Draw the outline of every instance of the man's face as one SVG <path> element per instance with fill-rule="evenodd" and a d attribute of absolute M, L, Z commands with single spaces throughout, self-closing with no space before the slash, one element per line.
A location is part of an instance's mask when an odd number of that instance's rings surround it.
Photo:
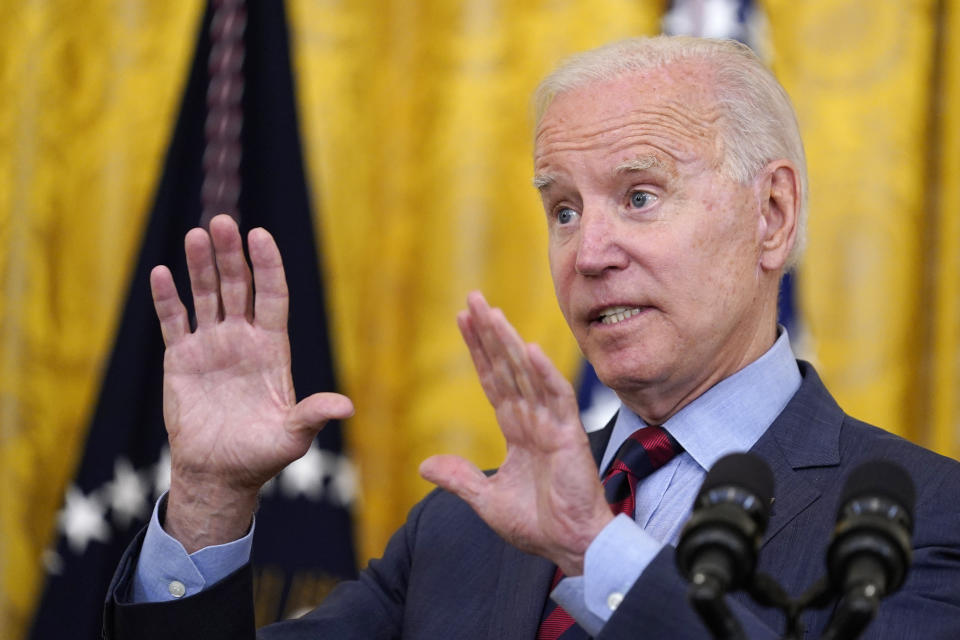
<path fill-rule="evenodd" d="M 760 269 L 761 239 L 760 200 L 756 186 L 739 184 L 721 174 L 723 150 L 718 128 L 719 114 L 709 89 L 711 82 L 709 70 L 690 62 L 636 73 L 611 81 L 596 82 L 557 97 L 545 113 L 536 135 L 535 172 L 548 220 L 550 264 L 559 305 L 581 348 L 602 381 L 616 390 L 625 403 L 647 420 L 662 421 L 711 386 L 760 356 L 774 339 L 775 296 Z"/>

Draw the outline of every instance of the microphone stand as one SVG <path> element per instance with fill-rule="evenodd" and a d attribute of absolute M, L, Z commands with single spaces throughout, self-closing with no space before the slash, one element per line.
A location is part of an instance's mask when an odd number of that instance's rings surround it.
<path fill-rule="evenodd" d="M 785 619 L 784 640 L 802 640 L 806 630 L 799 616 L 807 609 L 821 609 L 829 605 L 837 595 L 826 576 L 820 579 L 798 598 L 791 598 L 774 578 L 764 573 L 756 573 L 746 587 L 747 594 L 758 604 L 764 607 L 778 609 L 783 612 Z M 727 606 L 720 585 L 708 576 L 700 579 L 703 574 L 698 574 L 691 583 L 687 597 L 714 639 L 722 640 L 747 640 L 742 628 Z M 844 640 L 857 637 L 876 612 L 878 598 L 874 596 L 872 606 L 861 597 L 846 607 L 842 602 L 837 617 L 824 633 L 821 640 Z"/>
<path fill-rule="evenodd" d="M 705 573 L 697 573 L 692 579 L 688 592 L 688 600 L 714 638 L 721 640 L 748 640 L 736 618 L 729 609 L 724 598 L 724 590 L 720 582 L 710 575 Z"/>

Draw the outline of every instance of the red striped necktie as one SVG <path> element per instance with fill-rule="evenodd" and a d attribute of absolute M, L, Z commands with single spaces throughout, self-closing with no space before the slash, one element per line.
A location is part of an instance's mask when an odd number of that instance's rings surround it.
<path fill-rule="evenodd" d="M 633 518 L 635 508 L 636 485 L 665 464 L 683 449 L 661 426 L 649 426 L 633 432 L 620 447 L 603 480 L 605 496 L 614 514 L 625 514 Z M 565 610 L 548 597 L 536 640 L 576 640 L 589 638 L 586 633 Z M 551 585 L 551 593 L 564 575 L 558 567 Z"/>

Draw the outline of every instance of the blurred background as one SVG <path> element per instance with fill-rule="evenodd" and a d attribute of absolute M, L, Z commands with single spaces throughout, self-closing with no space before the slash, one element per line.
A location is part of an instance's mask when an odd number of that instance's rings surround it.
<path fill-rule="evenodd" d="M 531 185 L 531 92 L 540 78 L 567 55 L 611 40 L 662 31 L 741 38 L 768 62 L 795 102 L 806 146 L 812 191 L 807 253 L 783 292 L 782 313 L 799 354 L 812 360 L 845 411 L 951 457 L 960 453 L 960 0 L 286 0 L 158 2 L 143 0 L 4 0 L 0 13 L 0 638 L 95 638 L 105 587 L 121 552 L 144 522 L 169 477 L 159 402 L 162 344 L 147 292 L 148 269 L 167 262 L 185 290 L 181 236 L 204 216 L 201 193 L 227 195 L 244 230 L 262 224 L 277 235 L 291 281 L 295 380 L 300 396 L 333 387 L 353 397 L 357 416 L 325 431 L 303 461 L 292 466 L 265 489 L 254 557 L 258 620 L 295 615 L 380 551 L 411 505 L 430 488 L 415 472 L 420 461 L 433 453 L 459 453 L 483 467 L 496 467 L 505 449 L 453 321 L 469 290 L 479 288 L 582 389 L 584 406 L 597 394 L 557 308 L 546 262 L 546 234 L 538 197 Z M 207 103 L 225 108 L 219 121 L 207 119 Z M 226 23 L 211 18 L 213 9 L 235 11 Z M 588 420 L 602 422 L 610 413 L 601 407 Z"/>

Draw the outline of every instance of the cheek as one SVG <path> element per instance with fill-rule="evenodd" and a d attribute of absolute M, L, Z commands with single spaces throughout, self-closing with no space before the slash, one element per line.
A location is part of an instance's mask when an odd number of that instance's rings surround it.
<path fill-rule="evenodd" d="M 712 311 L 722 314 L 749 303 L 750 292 L 755 286 L 755 275 L 757 258 L 756 249 L 750 241 L 752 229 L 746 229 L 742 225 L 718 229 L 713 236 L 705 241 L 698 254 L 701 264 L 694 270 L 700 273 L 699 282 L 690 284 L 698 288 L 702 300 L 713 308 L 705 311 L 712 316 Z"/>
<path fill-rule="evenodd" d="M 548 249 L 549 266 L 556 294 L 562 308 L 566 299 L 564 294 L 569 290 L 570 281 L 574 273 L 574 266 L 571 260 L 570 252 L 563 249 L 551 243 Z"/>
<path fill-rule="evenodd" d="M 662 280 L 670 279 L 663 285 L 669 288 L 674 302 L 690 311 L 695 308 L 699 316 L 710 316 L 712 311 L 723 307 L 727 299 L 733 295 L 752 259 L 749 245 L 743 241 L 742 233 L 729 224 L 713 224 L 705 221 L 701 224 L 687 229 L 662 245 L 671 247 L 670 252 L 660 252 L 656 265 L 651 265 L 654 276 Z"/>
<path fill-rule="evenodd" d="M 576 253 L 565 246 L 556 246 L 551 244 L 548 250 L 549 264 L 554 287 L 555 296 L 560 310 L 566 322 L 573 332 L 577 333 L 572 310 L 574 293 L 577 277 L 575 269 Z"/>

